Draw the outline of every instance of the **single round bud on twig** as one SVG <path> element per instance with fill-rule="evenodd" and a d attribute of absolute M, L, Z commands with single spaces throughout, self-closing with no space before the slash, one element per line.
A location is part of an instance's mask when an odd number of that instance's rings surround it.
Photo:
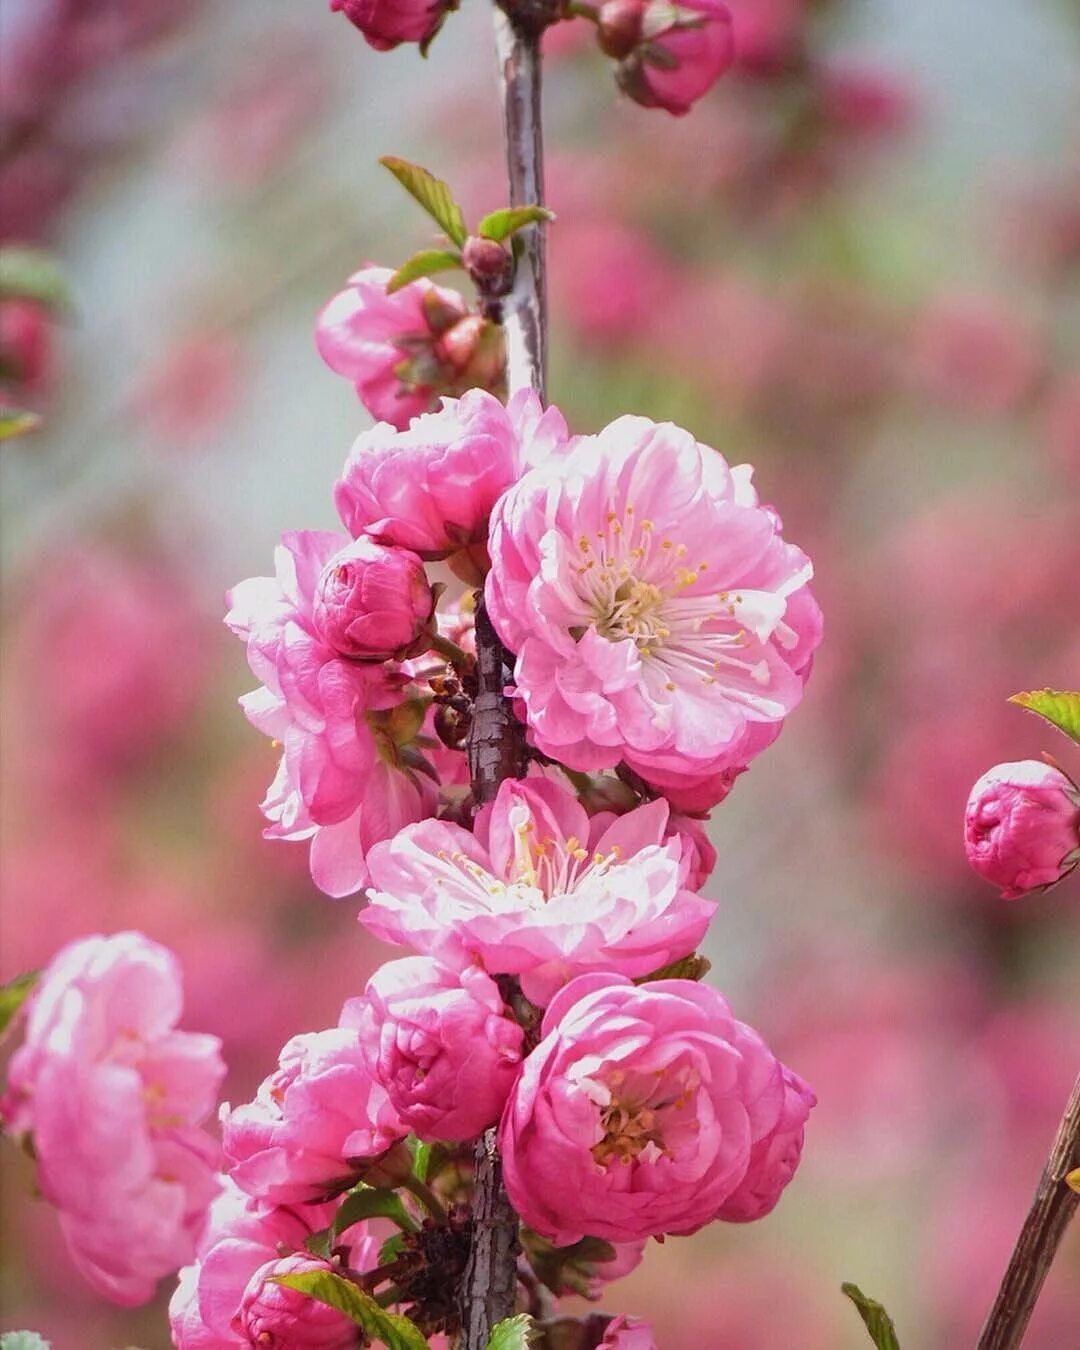
<path fill-rule="evenodd" d="M 599 45 L 606 55 L 619 60 L 630 55 L 638 45 L 642 37 L 643 19 L 646 7 L 644 0 L 608 0 L 600 7 L 597 37 Z"/>
<path fill-rule="evenodd" d="M 462 254 L 464 265 L 471 279 L 483 296 L 496 298 L 508 294 L 513 284 L 514 263 L 511 253 L 498 241 L 477 236 L 469 236 L 466 240 Z"/>

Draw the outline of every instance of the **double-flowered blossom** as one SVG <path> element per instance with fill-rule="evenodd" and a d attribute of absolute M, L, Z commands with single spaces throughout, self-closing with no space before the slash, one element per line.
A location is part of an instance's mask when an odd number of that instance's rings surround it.
<path fill-rule="evenodd" d="M 779 1117 L 772 1129 L 755 1143 L 752 1149 L 746 1175 L 742 1182 L 720 1207 L 716 1217 L 726 1221 L 747 1222 L 766 1216 L 776 1206 L 784 1189 L 793 1176 L 801 1157 L 806 1122 L 817 1099 L 807 1083 L 786 1066 L 782 1066 L 784 1085 L 784 1103 Z"/>
<path fill-rule="evenodd" d="M 267 837 L 311 840 L 311 873 L 318 886 L 331 895 L 347 895 L 366 881 L 365 853 L 372 843 L 435 811 L 437 790 L 412 742 L 422 720 L 422 707 L 409 697 L 407 675 L 393 665 L 344 655 L 342 647 L 374 649 L 378 640 L 372 622 L 396 645 L 401 638 L 421 647 L 431 616 L 431 596 L 421 583 L 416 555 L 351 541 L 346 536 L 326 531 L 296 531 L 285 534 L 275 554 L 275 576 L 250 578 L 231 590 L 226 624 L 246 642 L 249 665 L 263 686 L 240 700 L 249 721 L 283 747 L 278 772 L 263 803 Z M 400 583 L 396 601 L 386 593 Z"/>
<path fill-rule="evenodd" d="M 349 21 L 362 32 L 370 46 L 379 51 L 389 50 L 403 42 L 429 43 L 436 34 L 448 12 L 457 8 L 457 0 L 330 0 L 330 10 L 342 12 Z"/>
<path fill-rule="evenodd" d="M 981 876 L 1000 887 L 1003 899 L 1016 899 L 1032 891 L 1055 884 L 1080 863 L 1080 789 L 1064 772 L 1047 762 L 1032 760 L 997 765 L 984 774 L 972 788 L 965 816 L 965 849 L 970 866 Z"/>
<path fill-rule="evenodd" d="M 329 367 L 352 382 L 362 403 L 374 417 L 404 431 L 412 418 L 436 409 L 440 396 L 458 394 L 475 387 L 500 392 L 505 377 L 502 330 L 479 315 L 471 314 L 462 296 L 422 278 L 389 295 L 385 289 L 394 273 L 389 269 L 367 265 L 352 276 L 346 288 L 328 302 L 317 319 L 315 334 L 318 351 Z"/>
<path fill-rule="evenodd" d="M 407 828 L 370 852 L 369 865 L 373 890 L 361 920 L 376 937 L 415 948 L 456 969 L 476 960 L 490 974 L 517 974 L 526 997 L 541 1007 L 573 976 L 601 969 L 639 977 L 693 952 L 717 906 L 686 887 L 691 858 L 679 837 L 667 839 L 668 807 L 659 799 L 593 829 L 588 815 L 568 788 L 548 778 L 504 781 L 494 802 L 479 812 L 472 833 L 446 821 L 429 820 Z"/>
<path fill-rule="evenodd" d="M 624 416 L 565 455 L 533 469 L 501 498 L 493 519 L 486 596 L 489 613 L 502 640 L 516 656 L 514 679 L 533 743 L 544 753 L 575 770 L 592 771 L 625 763 L 647 782 L 677 796 L 681 809 L 700 811 L 726 794 L 734 776 L 777 736 L 787 714 L 798 704 L 821 633 L 821 614 L 808 586 L 813 570 L 807 555 L 783 540 L 776 512 L 760 504 L 746 465 L 731 470 L 721 456 L 673 425 Z"/>
<path fill-rule="evenodd" d="M 642 106 L 660 108 L 677 115 L 685 114 L 732 64 L 736 53 L 731 13 L 719 0 L 620 0 L 608 0 L 599 8 L 598 41 L 605 52 L 619 60 L 615 75 L 621 89 Z"/>
<path fill-rule="evenodd" d="M 518 1072 L 522 1056 L 523 1030 L 510 1014 L 494 981 L 477 966 L 468 966 L 458 974 L 425 957 L 413 957 L 385 963 L 368 982 L 364 997 L 351 1000 L 343 1008 L 342 1023 L 357 1028 L 372 1074 L 385 1089 L 404 1126 L 424 1141 L 472 1139 L 498 1119 Z"/>
<path fill-rule="evenodd" d="M 212 1110 L 224 1071 L 218 1037 L 176 1030 L 183 1003 L 181 974 L 174 955 L 138 932 L 83 938 L 62 949 L 44 972 L 29 1004 L 25 1042 L 12 1058 L 3 1113 L 6 1129 L 31 1137 L 41 1191 L 59 1210 L 60 1224 L 76 1266 L 98 1293 L 120 1304 L 139 1304 L 151 1298 L 158 1280 L 191 1260 L 216 1189 L 217 1146 L 199 1125 Z"/>
<path fill-rule="evenodd" d="M 381 1084 L 371 1074 L 356 1029 L 344 1026 L 293 1037 L 282 1049 L 277 1071 L 261 1083 L 254 1101 L 234 1108 L 222 1107 L 222 1143 L 232 1179 L 242 1190 L 266 1203 L 277 1205 L 312 1204 L 344 1190 L 357 1179 L 365 1163 L 377 1158 L 406 1133 Z"/>
<path fill-rule="evenodd" d="M 639 986 L 615 975 L 582 976 L 559 993 L 549 1006 L 541 1028 L 542 1040 L 527 1060 L 498 1128 L 505 1180 L 512 1203 L 525 1222 L 561 1246 L 588 1235 L 619 1243 L 654 1235 L 691 1233 L 718 1216 L 760 1168 L 778 1176 L 780 1170 L 754 1153 L 760 1144 L 795 1126 L 784 1068 L 754 1030 L 734 1018 L 725 1000 L 712 988 L 685 980 L 667 980 Z"/>

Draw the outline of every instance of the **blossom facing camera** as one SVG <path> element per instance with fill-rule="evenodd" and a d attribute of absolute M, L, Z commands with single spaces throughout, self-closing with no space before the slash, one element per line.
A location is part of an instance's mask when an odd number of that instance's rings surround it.
<path fill-rule="evenodd" d="M 364 997 L 348 1001 L 343 1012 L 343 1021 L 356 1025 L 372 1072 L 386 1090 L 404 1125 L 424 1141 L 471 1139 L 497 1120 L 515 1080 L 522 1056 L 523 1030 L 508 1013 L 495 982 L 477 966 L 466 967 L 459 975 L 424 957 L 412 957 L 385 963 L 368 982 Z"/>
<path fill-rule="evenodd" d="M 788 1102 L 784 1068 L 753 1029 L 734 1019 L 725 1000 L 712 988 L 685 980 L 668 980 L 637 986 L 614 975 L 583 976 L 563 989 L 547 1008 L 539 1044 L 527 1059 L 498 1129 L 508 1195 L 523 1220 L 559 1247 L 590 1236 L 621 1243 L 664 1234 L 690 1234 L 717 1217 L 745 1183 L 760 1145 L 785 1127 Z"/>
<path fill-rule="evenodd" d="M 436 35 L 447 13 L 457 8 L 457 0 L 330 0 L 330 10 L 342 13 L 364 36 L 369 45 L 379 51 L 389 50 L 404 42 L 417 42 L 424 51 Z"/>
<path fill-rule="evenodd" d="M 313 626 L 329 647 L 347 658 L 370 661 L 403 660 L 429 649 L 435 600 L 421 560 L 411 551 L 382 546 L 363 536 L 334 556 L 323 569 L 315 589 L 312 612 Z"/>
<path fill-rule="evenodd" d="M 1016 899 L 1032 891 L 1044 889 L 1063 879 L 1080 861 L 1080 791 L 1072 780 L 1057 767 L 1041 761 L 1029 760 L 997 765 L 984 774 L 971 789 L 965 816 L 965 848 L 968 862 L 979 875 L 1000 888 L 1003 899 Z"/>
<path fill-rule="evenodd" d="M 333 1270 L 329 1262 L 305 1255 L 296 1254 L 266 1263 L 256 1271 L 246 1289 L 234 1324 L 244 1335 L 247 1344 L 273 1350 L 350 1350 L 358 1344 L 357 1326 L 351 1318 L 331 1306 L 287 1286 L 275 1282 L 275 1277 Z"/>
<path fill-rule="evenodd" d="M 731 14 L 719 0 L 608 0 L 599 10 L 598 41 L 605 53 L 617 59 L 616 80 L 622 90 L 641 106 L 661 108 L 678 116 L 686 113 L 731 65 L 736 54 Z"/>

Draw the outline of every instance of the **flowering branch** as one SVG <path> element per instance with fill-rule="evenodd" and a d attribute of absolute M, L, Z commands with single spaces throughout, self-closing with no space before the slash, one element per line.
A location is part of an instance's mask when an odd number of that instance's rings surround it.
<path fill-rule="evenodd" d="M 1064 1178 L 1080 1164 L 1080 1080 L 1078 1076 L 1062 1117 L 1033 1201 L 1023 1225 L 998 1292 L 977 1344 L 977 1350 L 1016 1350 L 1020 1345 L 1043 1284 L 1065 1231 L 1080 1202 L 1080 1194 L 1071 1189 Z"/>

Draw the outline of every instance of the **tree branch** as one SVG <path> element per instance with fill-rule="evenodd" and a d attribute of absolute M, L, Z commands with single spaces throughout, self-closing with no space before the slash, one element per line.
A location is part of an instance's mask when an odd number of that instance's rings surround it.
<path fill-rule="evenodd" d="M 1080 1202 L 1080 1195 L 1069 1188 L 1064 1179 L 1068 1173 L 1080 1165 L 1080 1080 L 1078 1076 L 1062 1117 L 1033 1201 L 1023 1225 L 998 1292 L 977 1343 L 977 1350 L 1018 1350 L 1043 1284 L 1065 1231 Z"/>

